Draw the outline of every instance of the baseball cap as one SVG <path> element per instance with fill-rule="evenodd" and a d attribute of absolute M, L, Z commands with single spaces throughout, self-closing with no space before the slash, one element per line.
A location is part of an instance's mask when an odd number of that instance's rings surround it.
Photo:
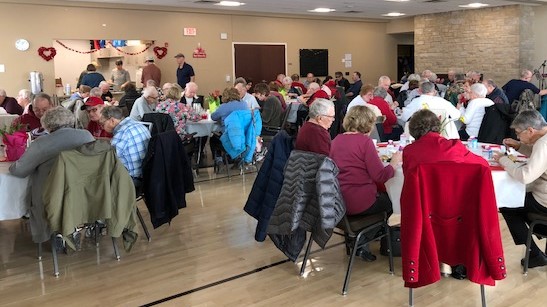
<path fill-rule="evenodd" d="M 185 57 L 182 53 L 178 53 L 178 54 L 174 56 L 174 58 L 178 58 L 183 57 L 184 58 Z"/>
<path fill-rule="evenodd" d="M 101 98 L 97 97 L 89 97 L 86 101 L 84 105 L 81 108 L 81 110 L 86 110 L 86 107 L 91 107 L 104 104 L 103 100 Z"/>
<path fill-rule="evenodd" d="M 153 62 L 154 61 L 154 57 L 152 56 L 148 56 L 145 58 L 145 62 Z"/>

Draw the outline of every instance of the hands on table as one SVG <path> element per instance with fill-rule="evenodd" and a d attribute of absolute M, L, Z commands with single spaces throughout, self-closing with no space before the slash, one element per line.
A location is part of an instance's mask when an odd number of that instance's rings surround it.
<path fill-rule="evenodd" d="M 395 168 L 400 165 L 401 165 L 402 161 L 402 151 L 398 151 L 394 153 L 393 153 L 391 157 L 390 165 L 394 168 Z"/>

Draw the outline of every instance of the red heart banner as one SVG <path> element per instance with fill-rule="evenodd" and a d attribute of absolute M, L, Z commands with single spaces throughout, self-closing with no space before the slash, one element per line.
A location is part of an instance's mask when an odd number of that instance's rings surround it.
<path fill-rule="evenodd" d="M 155 54 L 158 59 L 161 59 L 166 56 L 167 52 L 167 48 L 163 47 L 159 47 L 157 46 L 153 48 L 153 50 Z"/>
<path fill-rule="evenodd" d="M 53 59 L 55 57 L 56 53 L 56 49 L 52 47 L 41 47 L 38 49 L 38 53 L 44 60 L 49 61 Z"/>

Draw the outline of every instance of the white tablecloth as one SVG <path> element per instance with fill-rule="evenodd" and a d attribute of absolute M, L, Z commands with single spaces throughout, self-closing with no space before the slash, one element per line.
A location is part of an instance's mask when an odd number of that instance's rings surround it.
<path fill-rule="evenodd" d="M 0 162 L 0 220 L 19 219 L 26 213 L 30 203 L 30 195 L 29 178 L 19 178 L 9 174 L 9 167 L 12 162 Z M 4 160 L 3 153 L 0 153 L 0 160 Z"/>
<path fill-rule="evenodd" d="M 15 119 L 19 117 L 18 115 L 7 114 L 4 114 L 0 115 L 0 129 L 2 129 L 6 126 L 10 126 Z"/>
<path fill-rule="evenodd" d="M 511 208 L 524 206 L 524 201 L 526 190 L 525 185 L 515 180 L 505 171 L 493 170 L 492 175 L 496 198 L 498 208 L 505 207 Z M 392 203 L 394 213 L 400 214 L 400 200 L 404 179 L 402 168 L 396 168 L 395 176 L 386 182 L 385 184 L 387 191 Z"/>
<path fill-rule="evenodd" d="M 526 190 L 526 185 L 512 178 L 505 170 L 492 170 L 492 176 L 496 199 L 498 208 L 505 207 L 512 208 L 523 207 Z M 392 178 L 385 183 L 386 189 L 392 203 L 394 213 L 400 214 L 400 200 L 404 179 L 402 168 L 398 167 L 393 178 Z M 480 155 L 482 143 L 478 145 L 478 149 L 472 151 L 479 155 Z M 381 155 L 386 153 L 387 149 L 384 147 L 378 149 Z"/>
<path fill-rule="evenodd" d="M 210 136 L 213 131 L 218 131 L 220 130 L 220 126 L 216 121 L 210 120 L 201 120 L 197 122 L 187 121 L 186 124 L 186 131 L 190 134 L 195 132 L 197 134 L 193 137 L 199 137 Z"/>

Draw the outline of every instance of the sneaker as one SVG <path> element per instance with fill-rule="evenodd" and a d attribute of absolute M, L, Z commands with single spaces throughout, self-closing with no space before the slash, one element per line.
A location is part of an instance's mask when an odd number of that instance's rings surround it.
<path fill-rule="evenodd" d="M 265 148 L 260 152 L 256 154 L 256 162 L 260 162 L 265 159 L 266 156 L 268 151 L 267 148 L 263 147 Z"/>
<path fill-rule="evenodd" d="M 55 250 L 59 253 L 66 253 L 66 248 L 63 236 L 61 234 L 57 234 L 54 239 L 54 244 Z"/>
<path fill-rule="evenodd" d="M 457 265 L 452 267 L 452 271 L 451 276 L 452 277 L 456 279 L 461 280 L 465 279 L 467 277 L 465 265 Z"/>
<path fill-rule="evenodd" d="M 216 156 L 214 160 L 216 165 L 223 165 L 224 163 L 223 158 L 220 156 Z"/>
<path fill-rule="evenodd" d="M 375 261 L 377 259 L 376 256 L 369 251 L 365 248 L 362 248 L 357 251 L 356 255 L 362 258 L 364 261 L 369 262 Z"/>
<path fill-rule="evenodd" d="M 81 243 L 80 245 L 81 239 L 81 234 L 80 230 L 82 229 L 76 229 L 76 230 L 72 235 L 72 240 L 75 247 L 75 250 L 80 251 L 81 249 Z"/>
<path fill-rule="evenodd" d="M 531 268 L 543 266 L 547 265 L 547 256 L 542 253 L 541 253 L 537 255 L 529 258 L 528 268 Z M 525 258 L 521 259 L 521 266 L 524 266 L 524 262 Z"/>

